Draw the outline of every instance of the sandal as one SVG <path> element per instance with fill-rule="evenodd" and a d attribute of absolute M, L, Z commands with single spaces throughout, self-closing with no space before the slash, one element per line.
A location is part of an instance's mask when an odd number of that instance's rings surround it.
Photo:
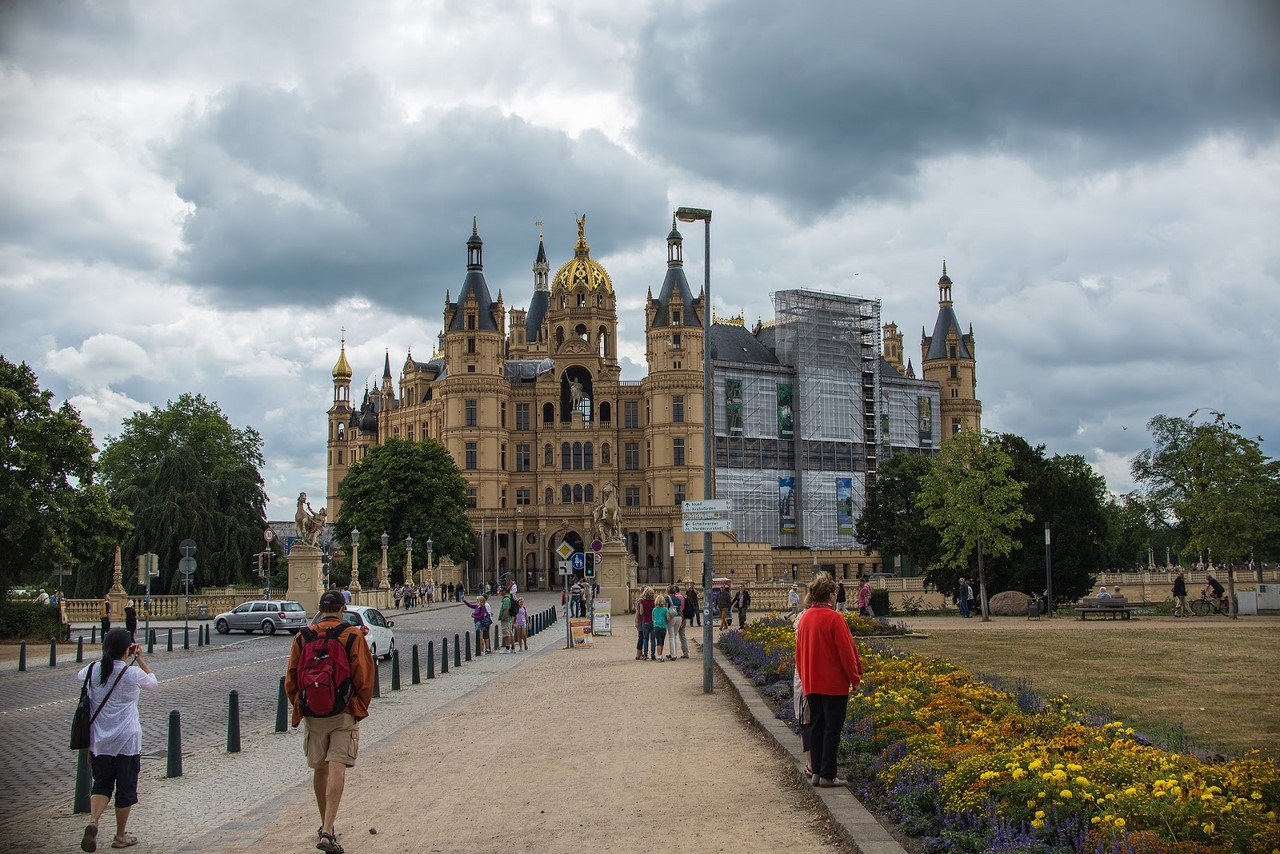
<path fill-rule="evenodd" d="M 96 837 L 98 832 L 98 828 L 96 824 L 90 824 L 85 827 L 80 845 L 81 850 L 85 852 L 95 852 L 97 848 Z"/>
<path fill-rule="evenodd" d="M 806 778 L 810 778 L 813 776 L 813 772 L 810 766 L 806 765 L 803 772 L 803 776 Z"/>
<path fill-rule="evenodd" d="M 139 840 L 136 836 L 127 832 L 122 835 L 115 836 L 112 843 L 112 847 L 117 849 L 130 847 L 138 844 Z"/>
<path fill-rule="evenodd" d="M 316 845 L 316 849 L 333 854 L 344 854 L 344 848 L 337 842 L 335 834 L 323 832 L 319 834 L 319 840 Z"/>

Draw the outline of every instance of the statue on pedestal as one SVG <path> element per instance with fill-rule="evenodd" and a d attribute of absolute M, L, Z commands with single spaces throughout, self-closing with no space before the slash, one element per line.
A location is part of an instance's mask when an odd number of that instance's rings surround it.
<path fill-rule="evenodd" d="M 601 541 L 623 540 L 623 531 L 619 504 L 617 498 L 617 486 L 610 480 L 603 486 L 600 500 L 593 509 L 593 522 Z"/>
<path fill-rule="evenodd" d="M 313 547 L 318 547 L 319 540 L 323 533 L 326 520 L 326 508 L 321 508 L 318 512 L 312 511 L 305 492 L 301 492 L 298 497 L 295 521 L 299 537 Z"/>

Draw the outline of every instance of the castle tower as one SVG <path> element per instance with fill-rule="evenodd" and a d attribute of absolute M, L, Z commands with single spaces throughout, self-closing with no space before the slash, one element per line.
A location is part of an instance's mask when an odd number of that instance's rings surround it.
<path fill-rule="evenodd" d="M 883 328 L 883 354 L 886 361 L 899 373 L 905 375 L 904 356 L 904 349 L 903 344 L 904 336 L 898 329 L 895 323 L 891 322 L 885 324 Z"/>
<path fill-rule="evenodd" d="M 340 502 L 338 498 L 338 489 L 350 464 L 347 433 L 353 414 L 350 401 L 350 386 L 353 373 L 345 353 L 345 331 L 341 338 L 340 355 L 332 370 L 333 388 L 333 401 L 328 413 L 328 446 L 326 503 L 328 520 L 337 519 Z"/>
<path fill-rule="evenodd" d="M 925 335 L 922 328 L 922 379 L 937 381 L 941 390 L 940 407 L 943 439 L 961 431 L 981 431 L 981 403 L 976 394 L 976 363 L 973 333 L 971 326 L 968 333 L 963 333 L 954 311 L 951 291 L 952 283 L 943 261 L 942 275 L 938 281 L 939 297 L 939 310 L 932 335 Z"/>

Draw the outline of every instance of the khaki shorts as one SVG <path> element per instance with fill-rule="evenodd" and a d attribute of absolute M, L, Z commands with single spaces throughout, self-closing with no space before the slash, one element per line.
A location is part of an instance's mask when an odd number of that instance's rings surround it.
<path fill-rule="evenodd" d="M 514 638 L 514 621 L 509 619 L 500 620 L 500 638 L 503 640 L 509 640 Z"/>
<path fill-rule="evenodd" d="M 308 717 L 304 719 L 304 748 L 309 767 L 316 769 L 329 762 L 335 762 L 349 767 L 354 766 L 358 751 L 359 724 L 351 713 L 344 713 L 333 717 L 323 718 Z"/>

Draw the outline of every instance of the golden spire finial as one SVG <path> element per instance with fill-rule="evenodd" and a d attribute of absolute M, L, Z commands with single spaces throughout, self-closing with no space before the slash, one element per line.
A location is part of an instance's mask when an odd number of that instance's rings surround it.
<path fill-rule="evenodd" d="M 585 213 L 580 217 L 575 215 L 578 231 L 578 238 L 575 247 L 575 257 L 589 257 L 589 246 L 585 238 L 585 227 L 586 215 Z"/>

